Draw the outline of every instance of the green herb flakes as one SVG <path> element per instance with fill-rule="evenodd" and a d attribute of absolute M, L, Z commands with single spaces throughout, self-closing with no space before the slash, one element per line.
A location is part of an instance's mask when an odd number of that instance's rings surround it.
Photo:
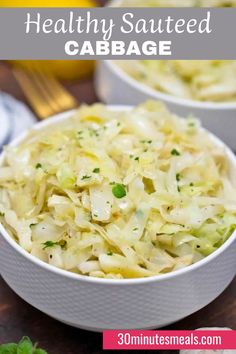
<path fill-rule="evenodd" d="M 180 156 L 181 155 L 179 151 L 174 148 L 174 149 L 171 150 L 171 155 L 176 156 Z"/>
<path fill-rule="evenodd" d="M 114 183 L 112 190 L 113 195 L 117 198 L 119 199 L 125 197 L 126 195 L 126 190 L 124 185 L 122 184 L 117 184 L 119 183 L 115 184 Z"/>
<path fill-rule="evenodd" d="M 43 249 L 44 250 L 48 248 L 54 247 L 55 246 L 59 246 L 63 249 L 65 249 L 67 245 L 67 241 L 65 240 L 61 240 L 57 242 L 49 241 L 47 241 L 41 244 L 44 246 Z"/>
<path fill-rule="evenodd" d="M 44 250 L 48 248 L 50 248 L 58 244 L 56 243 L 58 242 L 48 241 L 47 241 L 41 244 L 44 246 L 43 249 Z"/>
<path fill-rule="evenodd" d="M 35 166 L 36 169 L 38 169 L 42 168 L 42 164 L 41 163 L 37 163 Z"/>
<path fill-rule="evenodd" d="M 31 228 L 32 228 L 37 225 L 37 223 L 33 223 L 28 226 Z"/>
<path fill-rule="evenodd" d="M 85 175 L 80 179 L 83 180 L 90 179 L 91 177 L 92 176 Z"/>
<path fill-rule="evenodd" d="M 176 176 L 176 181 L 178 181 L 179 182 L 181 178 L 181 177 L 180 173 L 177 173 Z"/>
<path fill-rule="evenodd" d="M 63 249 L 65 249 L 67 245 L 67 241 L 65 240 L 59 240 L 61 241 L 57 242 L 57 246 L 58 245 Z"/>

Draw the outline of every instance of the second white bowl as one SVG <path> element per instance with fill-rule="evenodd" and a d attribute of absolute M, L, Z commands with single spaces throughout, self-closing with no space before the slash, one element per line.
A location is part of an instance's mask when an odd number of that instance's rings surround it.
<path fill-rule="evenodd" d="M 153 89 L 148 87 L 132 78 L 116 65 L 115 62 L 109 61 L 99 61 L 97 66 L 95 82 L 96 93 L 101 100 L 108 104 L 129 104 L 133 105 L 138 104 L 148 99 L 153 99 L 163 101 L 169 108 L 173 112 L 183 117 L 186 117 L 192 115 L 200 119 L 204 127 L 216 135 L 232 149 L 236 152 L 236 141 L 235 137 L 236 125 L 236 103 L 215 103 L 201 102 L 179 98 L 159 92 Z"/>

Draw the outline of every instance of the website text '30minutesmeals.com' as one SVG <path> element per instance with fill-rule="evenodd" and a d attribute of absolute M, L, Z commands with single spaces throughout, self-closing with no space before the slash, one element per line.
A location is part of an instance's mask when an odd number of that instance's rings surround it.
<path fill-rule="evenodd" d="M 236 347 L 236 331 L 231 331 L 229 330 L 223 331 L 202 330 L 196 331 L 133 331 L 113 330 L 115 331 L 104 331 L 103 336 L 103 349 L 122 350 L 129 349 L 133 350 L 154 349 L 164 350 L 169 349 L 169 350 L 180 349 L 209 349 L 213 350 L 224 349 L 232 349 Z"/>

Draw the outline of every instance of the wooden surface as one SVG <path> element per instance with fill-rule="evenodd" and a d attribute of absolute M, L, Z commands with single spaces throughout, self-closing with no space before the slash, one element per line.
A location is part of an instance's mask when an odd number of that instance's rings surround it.
<path fill-rule="evenodd" d="M 13 293 L 0 277 L 0 343 L 12 341 L 17 341 L 24 335 L 28 335 L 35 341 L 39 342 L 41 346 L 47 349 L 49 354 L 96 354 L 102 352 L 102 338 L 101 334 L 92 333 L 72 328 L 56 321 L 43 314 L 26 303 Z M 236 329 L 236 277 L 224 293 L 212 303 L 200 311 L 189 317 L 169 327 L 172 329 L 194 329 L 199 327 L 214 326 L 227 326 Z M 0 63 L 0 89 L 13 95 L 17 98 L 25 102 L 25 98 L 13 77 L 10 70 L 4 63 Z M 91 103 L 97 100 L 91 80 L 66 84 L 66 86 L 77 98 L 81 102 Z"/>

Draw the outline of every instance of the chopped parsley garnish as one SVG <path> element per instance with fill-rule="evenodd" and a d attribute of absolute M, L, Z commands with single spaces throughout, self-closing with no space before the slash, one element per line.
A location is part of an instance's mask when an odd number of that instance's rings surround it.
<path fill-rule="evenodd" d="M 67 241 L 65 240 L 59 240 L 61 241 L 57 242 L 57 246 L 58 245 L 63 249 L 65 249 L 67 245 Z"/>
<path fill-rule="evenodd" d="M 49 241 L 47 241 L 41 244 L 44 246 L 43 249 L 44 251 L 46 249 L 54 246 L 57 245 L 57 242 Z"/>
<path fill-rule="evenodd" d="M 31 228 L 37 225 L 37 223 L 32 223 L 28 226 Z"/>
<path fill-rule="evenodd" d="M 92 176 L 85 175 L 80 179 L 83 180 L 90 179 L 91 177 Z"/>
<path fill-rule="evenodd" d="M 122 184 L 117 184 L 119 183 L 115 184 L 114 184 L 112 188 L 112 192 L 115 197 L 119 199 L 125 197 L 126 195 L 126 190 L 124 185 Z"/>
<path fill-rule="evenodd" d="M 4 217 L 5 215 L 5 213 L 1 212 L 0 213 L 0 217 Z"/>
<path fill-rule="evenodd" d="M 137 231 L 138 229 L 138 227 L 136 227 L 132 229 L 134 230 L 132 231 Z"/>
<path fill-rule="evenodd" d="M 193 187 L 194 185 L 194 183 L 192 181 L 190 184 L 190 187 Z"/>
<path fill-rule="evenodd" d="M 42 168 L 42 164 L 41 163 L 37 163 L 35 166 L 36 169 Z"/>
<path fill-rule="evenodd" d="M 44 243 L 41 244 L 44 246 L 43 249 L 44 250 L 48 248 L 50 248 L 56 246 L 60 246 L 63 250 L 66 247 L 67 243 L 67 241 L 63 240 L 58 241 L 60 242 L 47 241 Z"/>
<path fill-rule="evenodd" d="M 94 168 L 93 173 L 100 173 L 100 168 Z"/>
<path fill-rule="evenodd" d="M 177 187 L 178 192 L 182 191 L 181 190 L 180 186 Z"/>
<path fill-rule="evenodd" d="M 109 256 L 112 256 L 114 254 L 112 253 L 114 252 L 111 251 L 107 252 L 108 257 Z"/>
<path fill-rule="evenodd" d="M 141 143 L 146 143 L 151 144 L 152 142 L 152 140 L 140 140 Z"/>
<path fill-rule="evenodd" d="M 190 127 L 194 127 L 195 125 L 195 123 L 193 122 L 189 122 L 188 125 Z"/>
<path fill-rule="evenodd" d="M 134 161 L 135 159 L 135 161 L 139 161 L 139 157 L 135 157 Z"/>
<path fill-rule="evenodd" d="M 181 177 L 180 173 L 177 173 L 176 176 L 176 180 L 179 182 L 181 178 Z"/>
<path fill-rule="evenodd" d="M 180 152 L 174 148 L 174 149 L 171 150 L 171 155 L 176 156 L 180 156 Z"/>

